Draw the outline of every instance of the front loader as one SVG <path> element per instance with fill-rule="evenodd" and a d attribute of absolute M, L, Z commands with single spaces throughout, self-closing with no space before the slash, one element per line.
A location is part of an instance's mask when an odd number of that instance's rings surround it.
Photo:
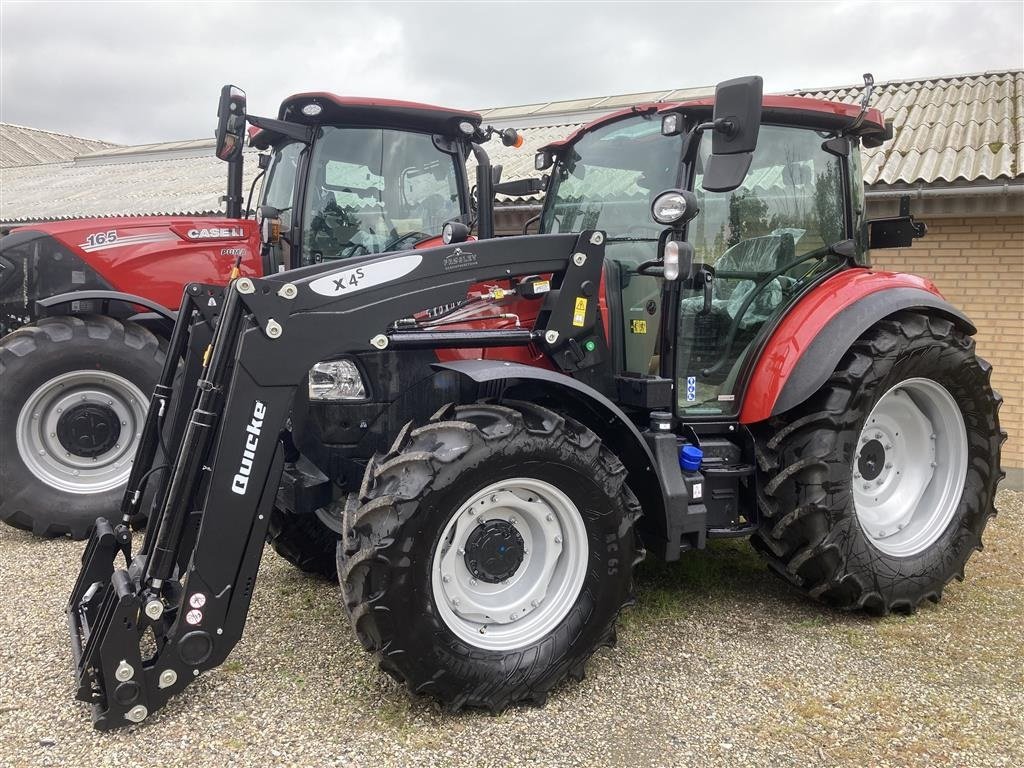
<path fill-rule="evenodd" d="M 908 247 L 925 229 L 907 213 L 881 222 L 866 222 L 856 148 L 891 136 L 876 110 L 761 94 L 760 77 L 721 83 L 713 100 L 639 106 L 597 121 L 537 154 L 537 169 L 552 168 L 539 235 L 465 242 L 305 266 L 287 273 L 233 281 L 216 317 L 203 307 L 211 287 L 191 284 L 166 357 L 183 365 L 166 364 L 152 401 L 119 519 L 98 521 L 67 609 L 80 691 L 101 730 L 143 721 L 199 675 L 223 662 L 242 633 L 271 514 L 284 493 L 295 516 L 309 515 L 338 530 L 337 567 L 344 607 L 359 640 L 387 672 L 451 710 L 542 702 L 561 679 L 580 676 L 595 649 L 614 640 L 616 616 L 632 596 L 632 569 L 646 552 L 671 561 L 717 537 L 749 536 L 772 568 L 809 596 L 840 608 L 910 612 L 961 574 L 993 510 L 1001 437 L 989 366 L 973 354 L 972 326 L 927 280 L 870 270 L 866 247 Z M 310 373 L 339 360 L 363 389 L 350 385 L 329 414 L 309 415 L 308 402 L 322 382 Z M 144 542 L 136 551 L 128 525 L 151 478 L 157 489 Z M 332 421 L 355 423 L 348 442 L 322 440 Z"/>

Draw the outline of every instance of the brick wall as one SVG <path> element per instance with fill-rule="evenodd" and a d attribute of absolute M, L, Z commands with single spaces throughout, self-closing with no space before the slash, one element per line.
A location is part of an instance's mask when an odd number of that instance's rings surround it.
<path fill-rule="evenodd" d="M 1002 464 L 1018 482 L 1024 463 L 1024 216 L 1002 216 L 990 218 L 925 219 L 929 228 L 927 236 L 908 249 L 874 251 L 872 257 L 875 268 L 915 273 L 932 279 L 947 299 L 966 313 L 978 327 L 977 352 L 994 366 L 993 384 L 1005 399 L 1000 413 L 1002 426 L 1010 435 L 1003 449 Z"/>

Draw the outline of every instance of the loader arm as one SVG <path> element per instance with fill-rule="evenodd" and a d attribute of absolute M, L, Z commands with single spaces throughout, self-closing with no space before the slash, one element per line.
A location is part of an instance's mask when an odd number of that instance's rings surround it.
<path fill-rule="evenodd" d="M 316 265 L 261 279 L 242 278 L 230 284 L 217 317 L 208 309 L 204 286 L 188 286 L 160 384 L 156 388 L 132 475 L 122 504 L 120 525 L 100 518 L 83 556 L 82 570 L 67 608 L 81 699 L 92 704 L 94 726 L 102 731 L 142 721 L 201 673 L 222 663 L 242 635 L 283 463 L 281 438 L 296 389 L 316 362 L 367 349 L 538 344 L 561 370 L 571 373 L 597 365 L 608 357 L 596 297 L 604 256 L 602 232 L 584 232 L 486 241 Z M 534 328 L 445 333 L 394 328 L 394 322 L 421 310 L 462 300 L 473 283 L 547 273 L 554 275 Z M 146 484 L 157 477 L 149 525 L 141 551 L 132 556 L 129 520 L 137 510 Z M 157 462 L 165 452 L 174 457 L 165 470 Z M 119 552 L 125 567 L 115 564 Z"/>

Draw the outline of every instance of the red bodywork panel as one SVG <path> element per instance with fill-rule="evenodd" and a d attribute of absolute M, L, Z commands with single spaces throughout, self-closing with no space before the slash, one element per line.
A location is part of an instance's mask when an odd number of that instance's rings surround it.
<path fill-rule="evenodd" d="M 226 285 L 236 260 L 241 254 L 241 275 L 260 276 L 262 272 L 258 227 L 254 221 L 211 217 L 175 217 L 134 217 L 73 220 L 32 225 L 25 228 L 45 232 L 61 242 L 117 290 L 147 298 L 173 310 L 179 307 L 185 285 L 192 282 Z"/>
<path fill-rule="evenodd" d="M 515 318 L 500 315 L 516 315 L 520 327 L 533 327 L 543 303 L 543 299 L 526 299 L 512 292 L 513 285 L 509 280 L 494 284 L 510 292 L 505 298 L 468 306 L 451 316 L 466 320 L 462 323 L 442 326 L 447 330 L 491 330 L 517 328 Z M 557 370 L 547 355 L 532 344 L 527 346 L 512 347 L 450 349 L 437 349 L 436 354 L 439 362 L 449 362 L 457 360 L 489 359 L 515 362 L 553 370 Z M 610 321 L 606 289 L 606 275 L 602 274 L 598 295 L 598 306 L 606 339 L 610 345 Z M 489 284 L 475 284 L 469 290 L 469 294 L 488 290 Z M 550 275 L 540 276 L 549 279 Z"/>
<path fill-rule="evenodd" d="M 845 270 L 827 280 L 802 298 L 785 316 L 768 341 L 758 360 L 748 385 L 738 420 L 747 425 L 768 419 L 781 392 L 801 356 L 812 342 L 819 331 L 836 315 L 844 309 L 867 296 L 877 292 L 895 288 L 919 288 L 941 297 L 941 293 L 931 281 L 914 275 L 888 272 L 874 272 L 861 268 Z"/>

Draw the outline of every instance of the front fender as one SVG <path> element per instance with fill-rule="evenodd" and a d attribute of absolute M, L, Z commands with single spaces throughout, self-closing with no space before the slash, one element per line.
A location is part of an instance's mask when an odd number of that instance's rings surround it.
<path fill-rule="evenodd" d="M 659 539 L 667 539 L 668 500 L 675 492 L 664 484 L 669 480 L 656 470 L 658 464 L 650 447 L 639 429 L 617 405 L 595 389 L 562 373 L 522 364 L 497 360 L 460 360 L 433 364 L 434 369 L 452 371 L 483 386 L 484 392 L 510 399 L 531 400 L 553 408 L 583 423 L 600 436 L 603 442 L 626 466 L 629 487 L 637 497 L 644 511 L 643 525 Z"/>
<path fill-rule="evenodd" d="M 971 335 L 977 331 L 969 319 L 945 300 L 931 281 L 914 275 L 886 272 L 872 272 L 866 269 L 850 269 L 833 276 L 802 298 L 787 314 L 768 340 L 756 364 L 748 384 L 739 418 L 740 423 L 751 424 L 785 412 L 802 403 L 823 385 L 854 341 L 875 323 L 901 310 L 916 309 L 946 317 Z"/>

